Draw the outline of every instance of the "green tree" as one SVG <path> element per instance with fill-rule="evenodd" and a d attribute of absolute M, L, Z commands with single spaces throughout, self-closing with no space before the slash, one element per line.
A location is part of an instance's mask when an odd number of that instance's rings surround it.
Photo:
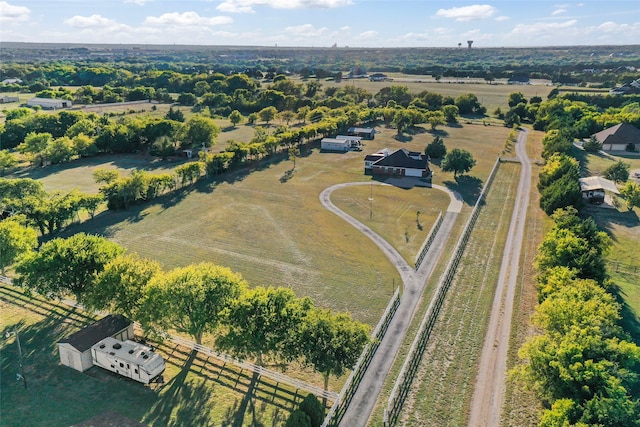
<path fill-rule="evenodd" d="M 48 144 L 53 138 L 50 133 L 41 133 L 31 132 L 26 137 L 23 143 L 19 144 L 17 148 L 19 152 L 26 155 L 33 164 L 42 165 L 45 150 Z"/>
<path fill-rule="evenodd" d="M 445 121 L 448 123 L 457 123 L 457 116 L 459 115 L 459 111 L 457 106 L 453 105 L 446 105 L 442 107 L 442 111 L 444 115 Z"/>
<path fill-rule="evenodd" d="M 52 164 L 56 164 L 70 161 L 77 153 L 72 140 L 66 136 L 49 141 L 43 153 L 43 157 L 47 159 Z"/>
<path fill-rule="evenodd" d="M 514 107 L 519 104 L 521 103 L 525 103 L 526 105 L 527 100 L 525 99 L 523 94 L 520 92 L 513 92 L 515 93 L 510 93 L 508 96 L 508 103 L 509 107 Z"/>
<path fill-rule="evenodd" d="M 214 145 L 221 129 L 212 119 L 202 116 L 194 116 L 186 122 L 182 137 L 183 146 L 198 147 L 210 147 Z"/>
<path fill-rule="evenodd" d="M 300 348 L 306 364 L 311 366 L 324 377 L 324 389 L 328 390 L 329 375 L 342 376 L 348 369 L 352 369 L 368 340 L 368 327 L 363 324 L 352 319 L 349 313 L 341 313 L 333 314 L 330 310 L 318 309 L 312 309 L 301 326 L 300 343 Z"/>
<path fill-rule="evenodd" d="M 463 174 L 470 171 L 476 163 L 471 154 L 471 153 L 463 149 L 454 148 L 450 152 L 446 154 L 442 162 L 441 167 L 442 171 L 449 172 L 454 172 L 454 178 L 459 174 Z"/>
<path fill-rule="evenodd" d="M 259 111 L 258 114 L 259 118 L 267 124 L 275 118 L 277 113 L 277 109 L 275 107 L 271 106 L 270 107 L 266 107 Z"/>
<path fill-rule="evenodd" d="M 436 130 L 437 126 L 444 125 L 445 123 L 444 116 L 441 114 L 432 114 L 428 119 L 428 121 L 430 125 L 432 131 Z"/>
<path fill-rule="evenodd" d="M 21 258 L 16 267 L 16 272 L 20 275 L 14 282 L 29 291 L 33 291 L 48 298 L 59 298 L 71 294 L 81 303 L 85 292 L 93 284 L 94 276 L 102 271 L 107 263 L 123 253 L 124 249 L 118 245 L 102 237 L 78 233 L 66 239 L 58 238 L 48 241 L 41 246 L 39 251 L 30 253 Z"/>
<path fill-rule="evenodd" d="M 625 185 L 619 192 L 625 197 L 627 205 L 630 211 L 634 207 L 640 207 L 640 185 L 630 181 L 628 181 Z"/>
<path fill-rule="evenodd" d="M 602 148 L 602 143 L 599 142 L 596 137 L 592 135 L 589 139 L 589 140 L 585 141 L 583 145 L 583 149 L 588 152 L 595 153 L 601 150 Z"/>
<path fill-rule="evenodd" d="M 321 403 L 315 395 L 310 393 L 303 399 L 299 406 L 300 410 L 307 414 L 310 420 L 311 427 L 320 427 L 324 421 L 325 415 L 325 410 Z"/>
<path fill-rule="evenodd" d="M 520 126 L 521 122 L 520 117 L 518 114 L 514 109 L 511 109 L 507 111 L 507 112 L 504 116 L 504 126 L 507 127 L 511 128 L 515 126 Z"/>
<path fill-rule="evenodd" d="M 173 140 L 168 136 L 161 136 L 154 141 L 150 148 L 150 155 L 158 156 L 165 160 L 170 156 L 175 155 L 176 151 L 175 144 Z"/>
<path fill-rule="evenodd" d="M 229 114 L 228 118 L 234 127 L 238 124 L 243 120 L 243 116 L 242 115 L 238 110 L 234 110 Z"/>
<path fill-rule="evenodd" d="M 4 176 L 7 170 L 14 168 L 19 163 L 15 155 L 7 150 L 0 150 L 0 176 Z"/>
<path fill-rule="evenodd" d="M 141 314 L 143 324 L 158 326 L 166 330 L 172 329 L 191 335 L 200 345 L 204 333 L 214 331 L 219 324 L 224 312 L 234 299 L 238 297 L 246 284 L 239 274 L 233 272 L 227 268 L 208 263 L 201 263 L 181 268 L 177 268 L 165 274 L 157 275 L 151 280 L 146 289 L 146 297 Z"/>
<path fill-rule="evenodd" d="M 35 230 L 22 224 L 25 218 L 14 216 L 0 221 L 0 267 L 2 271 L 2 275 L 5 275 L 6 268 L 15 262 L 22 255 L 36 248 L 38 243 L 37 238 L 37 234 Z"/>
<path fill-rule="evenodd" d="M 567 175 L 576 181 L 578 181 L 580 172 L 579 163 L 576 158 L 563 154 L 558 153 L 552 155 L 546 160 L 545 164 L 541 170 L 539 177 L 538 189 L 541 191 L 563 176 Z"/>
<path fill-rule="evenodd" d="M 291 414 L 285 423 L 285 427 L 312 427 L 311 422 L 309 416 L 299 409 L 295 409 Z"/>
<path fill-rule="evenodd" d="M 443 138 L 437 135 L 432 142 L 427 145 L 424 152 L 431 158 L 439 159 L 444 157 L 447 153 L 447 151 Z"/>
<path fill-rule="evenodd" d="M 263 356 L 269 356 L 277 360 L 291 361 L 298 356 L 296 337 L 299 326 L 312 306 L 311 300 L 307 298 L 301 299 L 296 298 L 294 292 L 287 288 L 271 288 L 256 287 L 242 293 L 239 298 L 233 301 L 226 312 L 224 320 L 226 331 L 217 341 L 221 348 L 227 349 L 242 358 L 251 357 L 256 359 L 258 365 L 263 365 Z"/>
<path fill-rule="evenodd" d="M 630 165 L 621 160 L 620 160 L 605 169 L 603 173 L 604 177 L 613 181 L 619 183 L 627 181 L 629 177 Z"/>
<path fill-rule="evenodd" d="M 138 319 L 145 293 L 145 288 L 150 281 L 161 272 L 161 267 L 157 262 L 140 258 L 137 254 L 131 255 L 122 255 L 115 258 L 105 265 L 103 270 L 97 274 L 93 286 L 86 290 L 83 299 L 85 306 L 90 309 L 99 310 L 104 310 L 124 315 L 132 319 Z"/>
<path fill-rule="evenodd" d="M 540 198 L 540 207 L 544 210 L 547 215 L 551 215 L 556 209 L 572 206 L 578 208 L 582 202 L 582 195 L 579 183 L 575 177 L 568 173 L 553 181 L 545 188 L 542 190 Z"/>

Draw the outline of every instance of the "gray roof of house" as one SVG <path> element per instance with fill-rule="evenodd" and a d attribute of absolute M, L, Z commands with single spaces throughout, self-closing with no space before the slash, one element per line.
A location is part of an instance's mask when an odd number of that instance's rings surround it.
<path fill-rule="evenodd" d="M 112 315 L 110 314 L 105 317 L 82 329 L 74 333 L 68 337 L 57 343 L 65 343 L 69 344 L 81 352 L 88 350 L 95 344 L 105 338 L 110 337 L 127 328 L 133 322 L 122 315 Z"/>
<path fill-rule="evenodd" d="M 600 142 L 604 144 L 628 144 L 630 143 L 635 144 L 640 143 L 640 130 L 630 124 L 622 123 L 601 131 L 593 135 Z"/>
<path fill-rule="evenodd" d="M 393 167 L 398 167 L 410 169 L 424 169 L 429 170 L 428 162 L 428 158 L 425 154 L 418 152 L 412 152 L 403 148 L 402 148 L 377 161 L 372 165 L 376 166 Z"/>

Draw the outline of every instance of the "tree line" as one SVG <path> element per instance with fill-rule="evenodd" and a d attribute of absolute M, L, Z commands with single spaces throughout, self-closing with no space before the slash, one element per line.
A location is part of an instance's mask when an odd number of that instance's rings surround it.
<path fill-rule="evenodd" d="M 605 257 L 610 249 L 611 241 L 607 234 L 599 230 L 593 218 L 582 219 L 578 213 L 583 203 L 579 184 L 580 164 L 573 154 L 573 131 L 553 124 L 543 139 L 542 157 L 546 160 L 539 176 L 540 206 L 554 221 L 553 227 L 544 237 L 537 250 L 534 265 L 537 271 L 538 304 L 530 320 L 540 333 L 528 338 L 519 351 L 520 365 L 512 370 L 512 375 L 534 391 L 544 404 L 539 423 L 541 427 L 587 426 L 640 426 L 640 349 L 620 325 L 622 307 L 612 292 L 616 289 L 606 272 Z M 547 114 L 551 105 L 564 105 L 551 99 L 548 104 L 542 103 L 537 115 Z M 611 174 L 621 167 L 613 164 Z"/>
<path fill-rule="evenodd" d="M 281 366 L 297 361 L 322 374 L 326 390 L 330 375 L 340 376 L 353 367 L 368 340 L 369 327 L 355 320 L 346 312 L 335 312 L 315 306 L 311 298 L 298 298 L 290 288 L 251 286 L 238 274 L 225 267 L 206 262 L 164 271 L 157 262 L 126 253 L 122 247 L 102 237 L 79 233 L 67 238 L 55 238 L 41 245 L 37 251 L 28 249 L 21 254 L 14 268 L 18 275 L 14 283 L 29 292 L 34 292 L 49 298 L 73 297 L 90 310 L 101 310 L 122 314 L 133 320 L 140 322 L 147 335 L 162 339 L 170 330 L 189 335 L 199 344 L 206 340 L 214 343 L 215 347 L 239 357 L 254 360 L 257 365 L 271 364 Z"/>

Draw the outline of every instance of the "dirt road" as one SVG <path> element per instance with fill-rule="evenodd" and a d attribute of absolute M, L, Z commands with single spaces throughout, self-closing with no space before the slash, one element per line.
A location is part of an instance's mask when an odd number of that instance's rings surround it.
<path fill-rule="evenodd" d="M 531 188 L 531 164 L 526 152 L 525 144 L 527 137 L 527 130 L 519 133 L 516 145 L 516 154 L 522 164 L 522 168 L 511 221 L 508 234 L 488 327 L 481 356 L 468 425 L 470 427 L 492 427 L 499 426 L 504 401 L 507 354 L 511 329 L 514 299 L 519 268 L 519 264 Z"/>
<path fill-rule="evenodd" d="M 441 226 L 431 246 L 417 272 L 408 264 L 391 245 L 365 225 L 338 209 L 330 200 L 331 193 L 336 189 L 354 185 L 370 185 L 369 182 L 339 184 L 328 188 L 321 193 L 320 200 L 324 207 L 335 213 L 372 239 L 380 248 L 394 265 L 400 274 L 403 282 L 403 291 L 399 306 L 389 326 L 387 331 L 370 363 L 350 404 L 340 422 L 340 426 L 359 427 L 366 426 L 388 373 L 408 328 L 427 281 L 431 275 L 440 256 L 457 217 L 462 207 L 462 199 L 460 195 L 451 191 L 444 187 L 433 185 L 432 188 L 446 192 L 450 195 L 451 201 Z M 404 182 L 396 182 L 400 186 L 406 183 L 411 183 L 412 179 L 404 179 Z M 379 183 L 375 185 L 389 185 Z"/>

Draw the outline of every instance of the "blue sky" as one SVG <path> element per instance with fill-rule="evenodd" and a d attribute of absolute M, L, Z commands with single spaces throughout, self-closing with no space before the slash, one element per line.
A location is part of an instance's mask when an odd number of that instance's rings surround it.
<path fill-rule="evenodd" d="M 281 46 L 328 47 L 335 44 L 339 47 L 453 47 L 472 39 L 475 47 L 505 47 L 625 44 L 640 44 L 640 4 L 639 0 L 562 2 L 546 1 L 512 1 L 474 2 L 418 0 L 409 1 L 375 0 L 25 0 L 0 1 L 0 41 L 88 43 L 118 43 Z"/>

